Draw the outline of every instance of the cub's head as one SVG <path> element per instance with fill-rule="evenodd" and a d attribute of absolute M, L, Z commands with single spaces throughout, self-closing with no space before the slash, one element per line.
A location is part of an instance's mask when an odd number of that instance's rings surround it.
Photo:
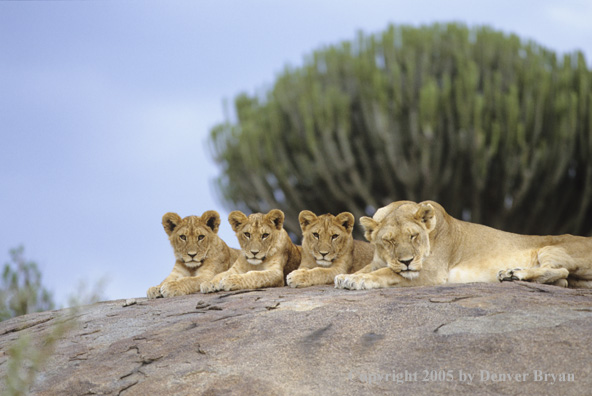
<path fill-rule="evenodd" d="M 197 267 L 201 266 L 208 255 L 212 242 L 218 239 L 217 233 L 220 223 L 220 215 L 215 211 L 205 211 L 201 217 L 195 216 L 189 216 L 182 219 L 178 214 L 169 212 L 164 215 L 162 219 L 162 224 L 173 248 L 176 259 L 183 262 L 189 267 Z"/>
<path fill-rule="evenodd" d="M 285 215 L 281 210 L 275 209 L 266 214 L 257 213 L 247 216 L 243 213 L 239 211 L 234 211 L 229 214 L 229 222 L 237 237 L 244 255 L 248 263 L 252 265 L 258 265 L 262 263 L 266 257 L 271 256 L 276 252 L 278 247 L 282 242 L 282 234 Z"/>
<path fill-rule="evenodd" d="M 299 220 L 303 235 L 302 245 L 303 251 L 311 253 L 318 265 L 322 267 L 326 267 L 331 266 L 334 260 L 344 255 L 352 252 L 353 244 L 353 239 L 352 232 L 354 224 L 354 216 L 348 212 L 344 212 L 336 216 L 329 214 L 317 216 L 309 210 L 305 210 L 299 213 Z"/>
<path fill-rule="evenodd" d="M 436 228 L 436 215 L 435 208 L 429 203 L 421 203 L 405 202 L 385 210 L 379 210 L 373 218 L 363 217 L 359 220 L 365 231 L 365 238 L 375 246 L 375 256 L 381 260 L 391 269 L 407 279 L 413 279 L 417 277 L 424 261 L 430 254 L 430 245 L 429 234 Z"/>

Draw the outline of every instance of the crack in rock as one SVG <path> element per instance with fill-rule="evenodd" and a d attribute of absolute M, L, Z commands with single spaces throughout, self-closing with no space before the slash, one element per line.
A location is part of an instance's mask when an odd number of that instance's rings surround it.
<path fill-rule="evenodd" d="M 251 289 L 241 290 L 233 292 L 223 294 L 217 297 L 220 299 L 235 295 L 253 292 L 262 291 L 266 291 L 266 289 L 259 288 L 257 289 Z"/>
<path fill-rule="evenodd" d="M 591 315 L 587 311 L 565 310 L 549 317 L 548 313 L 526 312 L 521 311 L 513 312 L 499 312 L 488 315 L 475 317 L 463 317 L 449 323 L 442 324 L 434 330 L 434 333 L 445 335 L 468 333 L 473 334 L 486 334 L 505 333 L 529 329 L 560 326 L 564 323 L 580 319 L 589 319 Z"/>
<path fill-rule="evenodd" d="M 50 321 L 54 319 L 54 317 L 50 317 L 48 318 L 40 319 L 29 323 L 25 323 L 20 326 L 16 326 L 15 328 L 9 329 L 2 333 L 0 333 L 0 335 L 3 335 L 18 332 Z"/>
<path fill-rule="evenodd" d="M 452 303 L 466 299 L 474 298 L 476 296 L 464 296 L 456 297 L 452 296 L 454 297 L 437 297 L 429 298 L 429 301 L 433 303 Z"/>

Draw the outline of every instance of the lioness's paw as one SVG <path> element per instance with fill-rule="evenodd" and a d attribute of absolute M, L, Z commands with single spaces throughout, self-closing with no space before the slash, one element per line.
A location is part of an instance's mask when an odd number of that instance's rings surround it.
<path fill-rule="evenodd" d="M 338 275 L 335 279 L 335 287 L 353 290 L 373 289 L 382 287 L 379 282 L 375 280 L 367 274 L 355 274 L 345 275 L 341 274 L 343 275 Z"/>
<path fill-rule="evenodd" d="M 375 280 L 370 274 L 357 274 L 359 275 L 352 274 L 350 280 L 350 289 L 355 290 L 375 289 L 381 287 L 380 283 Z"/>
<path fill-rule="evenodd" d="M 517 268 L 515 269 L 511 269 L 503 270 L 499 271 L 497 277 L 500 282 L 507 281 L 521 280 L 520 273 L 522 270 L 521 268 Z"/>
<path fill-rule="evenodd" d="M 338 288 L 354 290 L 359 290 L 360 286 L 361 278 L 360 280 L 361 275 L 355 275 L 351 274 L 349 275 L 345 274 L 341 274 L 335 277 L 335 288 Z"/>
<path fill-rule="evenodd" d="M 243 289 L 244 287 L 242 283 L 242 279 L 240 275 L 233 274 L 227 276 L 221 280 L 217 286 L 217 290 L 231 291 L 236 290 Z"/>
<path fill-rule="evenodd" d="M 149 299 L 153 299 L 163 297 L 161 293 L 160 288 L 159 286 L 153 286 L 155 287 L 150 287 L 147 291 L 147 296 Z"/>
<path fill-rule="evenodd" d="M 210 281 L 205 281 L 200 284 L 200 289 L 201 293 L 208 293 L 215 292 L 218 290 L 217 289 L 214 283 Z"/>
<path fill-rule="evenodd" d="M 313 284 L 308 270 L 304 269 L 296 270 L 292 272 L 288 275 L 286 279 L 288 286 L 295 288 L 312 286 Z"/>
<path fill-rule="evenodd" d="M 162 284 L 160 291 L 163 297 L 171 297 L 184 295 L 188 294 L 181 286 L 180 282 L 176 281 L 170 281 Z"/>
<path fill-rule="evenodd" d="M 346 285 L 348 281 L 349 277 L 349 275 L 345 274 L 338 274 L 334 279 L 335 288 L 339 288 L 344 289 L 348 288 Z"/>
<path fill-rule="evenodd" d="M 564 287 L 562 288 L 567 288 L 569 285 L 569 281 L 568 283 L 567 279 L 560 279 L 551 284 L 553 284 L 555 286 Z"/>

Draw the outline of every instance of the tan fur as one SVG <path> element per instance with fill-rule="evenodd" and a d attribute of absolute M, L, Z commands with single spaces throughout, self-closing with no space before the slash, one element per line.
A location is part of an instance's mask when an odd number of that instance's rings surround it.
<path fill-rule="evenodd" d="M 241 249 L 241 253 L 229 270 L 216 276 L 209 282 L 202 283 L 200 292 L 205 293 L 226 290 L 250 289 L 268 287 L 284 286 L 285 276 L 298 267 L 301 257 L 300 248 L 293 244 L 287 232 L 283 228 L 284 214 L 281 210 L 275 209 L 266 214 L 257 213 L 247 216 L 239 211 L 230 212 L 229 221 L 237 236 Z"/>
<path fill-rule="evenodd" d="M 477 224 L 461 221 L 451 217 L 437 202 L 429 201 L 418 203 L 407 201 L 398 201 L 378 210 L 373 218 L 363 217 L 359 220 L 365 229 L 365 236 L 376 248 L 371 268 L 351 275 L 340 275 L 335 278 L 335 288 L 364 289 L 398 286 L 436 285 L 446 283 L 491 282 L 519 280 L 573 287 L 592 288 L 592 238 L 568 235 L 554 236 L 534 236 L 513 234 Z"/>
<path fill-rule="evenodd" d="M 149 288 L 147 292 L 148 298 L 169 297 L 189 294 L 199 292 L 201 283 L 212 279 L 216 274 L 226 271 L 238 255 L 238 250 L 230 249 L 217 234 L 220 223 L 220 215 L 215 211 L 205 211 L 201 217 L 193 216 L 182 218 L 176 213 L 166 213 L 161 220 L 173 248 L 176 260 L 175 264 L 170 274 L 157 286 Z"/>
<path fill-rule="evenodd" d="M 348 274 L 360 270 L 372 261 L 374 247 L 366 242 L 354 240 L 352 234 L 355 220 L 353 215 L 347 211 L 336 216 L 329 214 L 318 216 L 308 210 L 300 212 L 299 221 L 303 235 L 302 250 L 302 260 L 298 269 L 287 276 L 287 284 L 292 287 L 306 287 L 314 285 L 333 284 L 335 276 L 339 274 Z"/>

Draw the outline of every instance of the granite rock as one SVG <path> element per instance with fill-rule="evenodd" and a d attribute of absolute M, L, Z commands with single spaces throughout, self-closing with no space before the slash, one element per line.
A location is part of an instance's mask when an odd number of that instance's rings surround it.
<path fill-rule="evenodd" d="M 151 300 L 142 298 L 104 302 L 84 307 L 76 313 L 75 326 L 58 342 L 54 353 L 37 376 L 30 394 L 41 395 L 233 395 L 407 394 L 502 395 L 506 394 L 569 395 L 589 394 L 592 384 L 592 290 L 570 289 L 519 282 L 498 284 L 469 284 L 359 291 L 338 290 L 328 286 L 300 289 L 280 288 L 220 293 Z M 22 334 L 31 334 L 38 343 L 64 312 L 52 311 L 18 317 L 0 323 L 0 379 L 6 372 L 9 346 Z"/>

